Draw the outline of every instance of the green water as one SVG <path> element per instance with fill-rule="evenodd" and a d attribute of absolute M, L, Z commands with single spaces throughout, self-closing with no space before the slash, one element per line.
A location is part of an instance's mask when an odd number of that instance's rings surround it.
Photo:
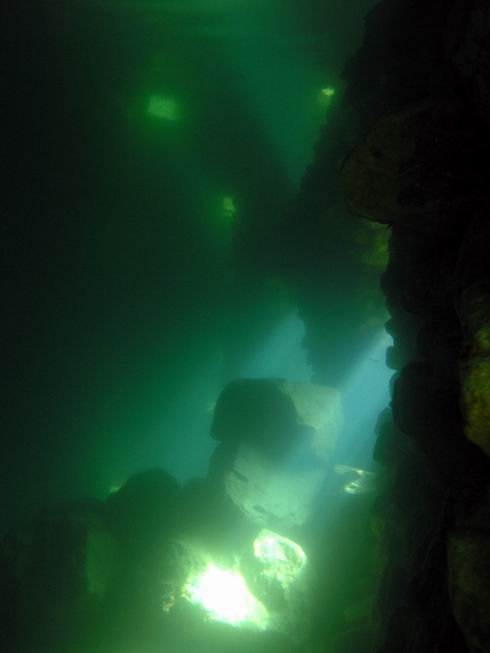
<path fill-rule="evenodd" d="M 3 123 L 6 145 L 4 212 L 5 285 L 3 337 L 6 384 L 3 529 L 52 503 L 88 497 L 104 500 L 133 474 L 155 466 L 166 469 L 182 486 L 190 479 L 205 477 L 215 443 L 209 437 L 214 405 L 225 384 L 236 377 L 284 377 L 299 381 L 336 379 L 347 401 L 346 438 L 336 461 L 347 465 L 369 465 L 374 419 L 387 400 L 387 373 L 382 360 L 387 343 L 382 331 L 376 275 L 361 277 L 368 291 L 350 292 L 360 282 L 363 265 L 382 267 L 384 241 L 367 256 L 357 250 L 375 238 L 350 221 L 341 235 L 345 212 L 338 197 L 323 215 L 307 172 L 318 157 L 317 142 L 327 143 L 350 116 L 342 104 L 342 68 L 361 42 L 365 12 L 374 4 L 371 0 L 151 0 L 40 0 L 34 4 L 12 3 L 5 10 L 6 37 Z M 308 557 L 321 568 L 312 616 L 315 625 L 309 651 L 322 650 L 345 618 L 346 605 L 354 622 L 369 609 L 362 602 L 375 582 L 375 548 L 367 515 L 371 497 L 349 498 L 335 477 L 325 495 L 331 506 L 304 540 Z M 113 610 L 79 604 L 73 621 L 66 620 L 62 608 L 48 615 L 39 633 L 58 642 L 62 653 L 92 653 L 151 653 L 161 647 L 150 613 L 134 612 L 136 584 L 132 575 Z M 169 653 L 241 650 L 283 650 L 275 640 L 255 640 L 251 633 L 238 642 L 217 626 L 203 634 L 202 624 L 185 614 L 164 641 Z M 96 534 L 90 560 L 95 589 L 104 584 L 105 570 L 122 565 L 146 568 L 129 546 L 115 563 L 105 538 Z M 297 294 L 320 306 L 326 268 L 331 302 L 317 333 L 305 307 L 298 315 Z M 43 622 L 42 583 L 64 583 L 63 571 L 55 582 L 34 564 L 32 623 Z M 330 371 L 310 356 L 324 338 L 330 348 L 340 334 L 344 343 L 330 355 Z M 48 569 L 59 556 L 54 542 L 37 552 Z M 305 215 L 289 233 L 286 227 L 294 207 Z M 347 352 L 352 325 L 364 334 Z M 33 653 L 52 650 L 27 638 Z M 111 619 L 127 625 L 115 636 Z M 199 506 L 199 490 L 184 499 Z M 334 534 L 317 540 L 327 524 Z M 69 537 L 78 538 L 70 520 Z M 335 601 L 324 588 L 335 587 Z M 180 632 L 190 629 L 187 644 Z M 348 584 L 341 573 L 350 568 Z M 370 398 L 362 392 L 370 384 Z"/>
<path fill-rule="evenodd" d="M 368 2 L 295 2 L 268 0 L 117 2 L 41 0 L 30 7 L 21 3 L 7 8 L 5 124 L 9 160 L 5 232 L 7 302 L 6 306 L 7 436 L 11 444 L 8 486 L 14 512 L 59 496 L 102 493 L 156 458 L 183 480 L 206 469 L 207 410 L 226 380 L 238 374 L 273 329 L 293 308 L 290 292 L 269 281 L 271 231 L 292 198 L 312 157 L 314 144 L 334 102 L 340 101 L 342 66 L 359 44 Z M 236 210 L 231 220 L 222 205 L 230 197 Z M 339 91 L 331 98 L 321 93 L 326 86 Z M 166 106 L 168 111 L 151 111 L 151 102 Z M 21 489 L 16 481 L 21 473 L 24 480 Z"/>

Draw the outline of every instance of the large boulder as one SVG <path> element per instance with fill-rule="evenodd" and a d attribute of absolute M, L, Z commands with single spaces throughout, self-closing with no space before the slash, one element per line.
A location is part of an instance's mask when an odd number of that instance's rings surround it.
<path fill-rule="evenodd" d="M 296 383 L 278 379 L 240 379 L 232 382 L 225 388 L 218 400 L 210 435 L 221 442 L 210 464 L 210 479 L 248 523 L 286 533 L 294 532 L 305 524 L 312 515 L 316 500 L 325 482 L 327 465 L 342 425 L 342 416 L 339 392 L 333 389 L 312 384 Z"/>
<path fill-rule="evenodd" d="M 111 494 L 106 501 L 105 508 L 105 520 L 109 528 L 125 549 L 135 551 L 138 556 L 152 548 L 168 537 L 173 529 L 180 514 L 180 487 L 177 481 L 163 469 L 155 468 L 134 474 L 119 490 Z"/>
<path fill-rule="evenodd" d="M 224 481 L 225 495 L 247 519 L 251 523 L 285 532 L 290 532 L 303 526 L 312 515 L 315 503 L 326 479 L 326 471 L 321 465 L 296 467 L 286 464 L 275 464 L 251 446 L 243 444 L 240 449 L 231 468 L 225 474 Z"/>
<path fill-rule="evenodd" d="M 291 456 L 297 460 L 326 461 L 330 457 L 342 425 L 342 416 L 339 392 L 334 389 L 312 384 L 297 383 L 279 379 L 238 379 L 228 384 L 220 396 L 216 405 L 211 431 L 211 437 L 222 442 L 237 444 L 248 443 L 256 450 L 269 457 L 276 459 Z"/>

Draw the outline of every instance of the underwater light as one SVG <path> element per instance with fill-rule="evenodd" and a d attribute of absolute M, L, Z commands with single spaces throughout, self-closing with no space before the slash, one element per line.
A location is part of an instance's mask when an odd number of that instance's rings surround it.
<path fill-rule="evenodd" d="M 178 120 L 179 116 L 178 106 L 174 98 L 155 95 L 149 98 L 147 109 L 147 113 L 153 117 L 165 120 L 172 121 Z"/>
<path fill-rule="evenodd" d="M 332 87 L 328 86 L 321 89 L 321 95 L 325 97 L 329 98 L 333 97 L 336 93 L 335 89 Z"/>
<path fill-rule="evenodd" d="M 229 624 L 236 627 L 254 627 L 260 630 L 266 629 L 268 622 L 268 613 L 263 604 L 255 598 L 249 590 L 243 577 L 237 571 L 220 569 L 211 562 L 204 571 L 188 581 L 184 588 L 184 595 L 191 603 L 199 605 L 205 610 L 210 620 Z"/>
<path fill-rule="evenodd" d="M 283 589 L 287 589 L 293 582 L 297 580 L 307 563 L 307 557 L 300 545 L 289 539 L 266 529 L 263 529 L 254 541 L 254 553 L 255 557 L 261 564 L 263 568 L 261 574 L 268 579 L 278 581 Z"/>
<path fill-rule="evenodd" d="M 235 220 L 236 215 L 237 211 L 236 205 L 233 196 L 227 195 L 222 198 L 222 214 L 224 218 L 228 224 L 232 224 Z"/>

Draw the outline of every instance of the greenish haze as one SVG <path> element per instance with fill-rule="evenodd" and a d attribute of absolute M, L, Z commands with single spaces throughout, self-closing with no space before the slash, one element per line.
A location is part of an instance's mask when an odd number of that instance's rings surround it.
<path fill-rule="evenodd" d="M 281 363 L 281 337 L 291 343 L 298 360 L 305 355 L 289 317 L 295 312 L 292 290 L 269 271 L 274 230 L 297 191 L 322 125 L 341 94 L 340 71 L 359 43 L 365 11 L 373 2 L 262 0 L 61 1 L 39 0 L 28 13 L 12 8 L 5 54 L 13 73 L 5 81 L 7 145 L 12 181 L 5 194 L 6 297 L 4 330 L 6 387 L 6 492 L 12 498 L 4 519 L 8 520 L 50 500 L 82 495 L 104 496 L 135 471 L 159 464 L 182 480 L 205 473 L 210 450 L 208 409 L 227 380 L 250 369 L 274 374 L 279 365 L 268 363 L 267 343 L 273 342 Z M 335 96 L 322 94 L 324 88 L 336 89 Z"/>
<path fill-rule="evenodd" d="M 150 116 L 164 120 L 175 121 L 179 119 L 179 112 L 178 105 L 175 99 L 171 97 L 166 97 L 154 95 L 150 97 L 148 101 L 147 112 Z"/>

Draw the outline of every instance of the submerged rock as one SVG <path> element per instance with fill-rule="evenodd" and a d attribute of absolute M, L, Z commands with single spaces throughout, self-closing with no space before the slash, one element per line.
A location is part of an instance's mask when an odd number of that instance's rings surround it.
<path fill-rule="evenodd" d="M 479 532 L 467 530 L 454 532 L 450 535 L 448 542 L 448 560 L 449 590 L 453 613 L 456 620 L 464 635 L 467 644 L 471 653 L 485 653 L 490 651 L 490 532 Z"/>
<path fill-rule="evenodd" d="M 213 438 L 225 443 L 248 443 L 255 449 L 270 457 L 277 458 L 288 455 L 300 459 L 326 461 L 330 456 L 342 426 L 342 416 L 339 392 L 334 389 L 312 384 L 297 383 L 279 379 L 238 379 L 228 384 L 220 396 L 216 405 L 211 432 Z"/>
<path fill-rule="evenodd" d="M 71 649 L 77 645 L 90 647 L 98 622 L 102 618 L 105 601 L 112 586 L 118 560 L 118 549 L 115 540 L 105 527 L 100 517 L 101 507 L 96 501 L 55 506 L 41 514 L 38 519 L 21 533 L 20 539 L 16 540 L 15 533 L 10 539 L 12 560 L 18 584 L 18 612 L 16 619 L 19 625 L 22 650 L 30 651 L 49 650 L 53 651 Z"/>
<path fill-rule="evenodd" d="M 180 509 L 180 486 L 172 476 L 162 469 L 156 468 L 135 474 L 118 490 L 110 495 L 106 501 L 105 508 L 105 519 L 109 528 L 124 547 L 141 551 L 149 546 L 153 546 L 169 535 L 179 515 Z"/>
<path fill-rule="evenodd" d="M 490 92 L 488 82 L 488 73 L 490 65 L 490 46 L 488 38 L 488 26 L 490 22 L 490 9 L 486 0 L 474 0 L 470 4 L 462 0 L 454 1 L 446 34 L 445 43 L 446 56 L 454 67 L 464 85 L 466 94 L 471 98 L 479 117 L 488 129 L 490 110 Z"/>
<path fill-rule="evenodd" d="M 484 284 L 469 288 L 463 295 L 461 313 L 465 334 L 464 345 L 460 368 L 461 391 L 465 436 L 480 448 L 490 457 L 490 431 L 489 427 L 490 419 L 490 287 Z"/>
<path fill-rule="evenodd" d="M 285 532 L 303 526 L 312 515 L 314 502 L 320 492 L 326 477 L 325 468 L 318 466 L 297 468 L 287 465 L 277 465 L 251 447 L 243 444 L 230 470 L 226 473 L 224 481 L 225 495 L 251 523 Z"/>
<path fill-rule="evenodd" d="M 475 149 L 468 125 L 463 123 L 456 107 L 425 101 L 398 112 L 385 116 L 375 124 L 364 142 L 354 149 L 343 165 L 342 172 L 345 195 L 350 209 L 365 218 L 382 223 L 403 225 L 425 233 L 448 233 L 475 204 L 473 193 L 475 174 L 470 171 L 474 169 Z"/>
<path fill-rule="evenodd" d="M 255 633 L 258 638 L 254 641 L 262 648 L 268 635 L 280 637 L 284 643 L 303 640 L 307 634 L 309 622 L 309 601 L 307 577 L 308 560 L 300 545 L 271 531 L 263 530 L 255 539 L 251 537 L 243 541 L 236 547 L 218 555 L 200 541 L 183 539 L 171 541 L 162 560 L 161 588 L 163 621 L 167 634 L 177 627 L 180 644 L 187 648 L 195 632 L 200 633 L 201 641 L 199 650 L 219 629 L 238 646 L 242 645 L 248 634 Z"/>

